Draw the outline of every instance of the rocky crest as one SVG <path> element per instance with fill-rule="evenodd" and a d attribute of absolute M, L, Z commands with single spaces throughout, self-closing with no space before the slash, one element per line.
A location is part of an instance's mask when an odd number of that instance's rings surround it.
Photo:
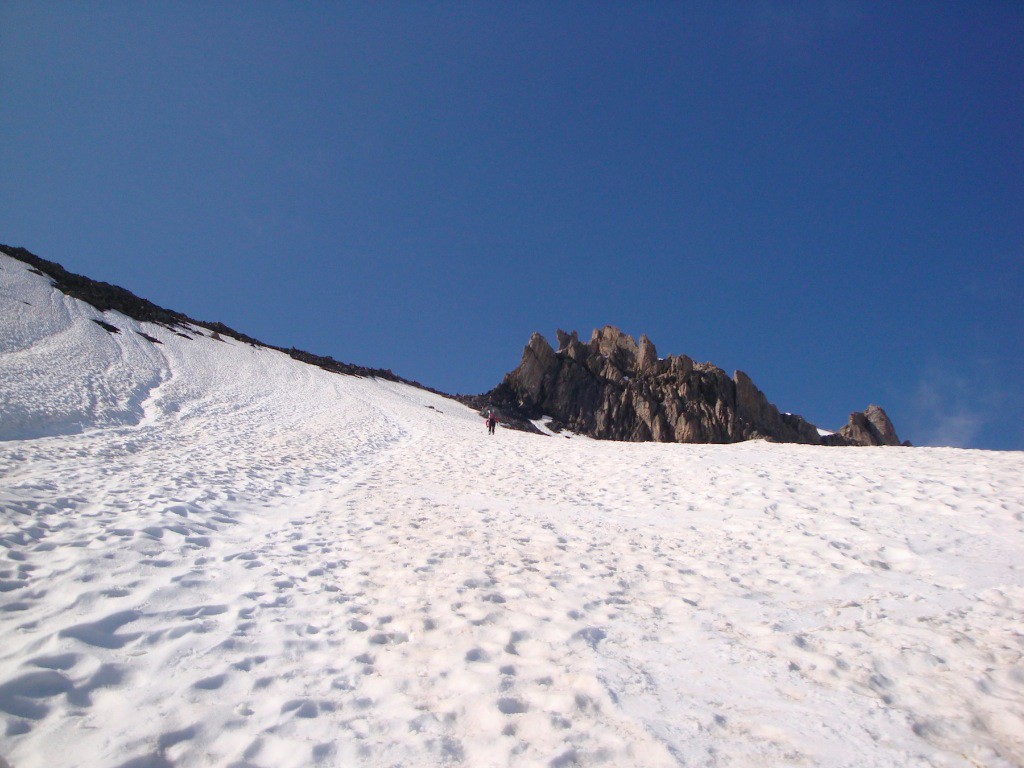
<path fill-rule="evenodd" d="M 380 378 L 405 383 L 435 392 L 417 382 L 401 378 L 388 369 L 377 369 L 345 363 L 328 356 L 321 356 L 298 349 L 272 346 L 239 332 L 221 323 L 196 320 L 182 313 L 163 308 L 137 296 L 126 289 L 67 271 L 59 264 L 41 258 L 23 248 L 0 244 L 0 252 L 26 264 L 38 274 L 48 277 L 54 287 L 66 294 L 89 304 L 102 312 L 115 311 L 139 321 L 160 324 L 186 338 L 192 338 L 188 333 L 196 328 L 204 328 L 220 337 L 228 337 L 247 344 L 280 351 L 301 362 L 319 367 L 334 373 L 364 377 Z M 103 321 L 95 321 L 111 333 L 120 332 L 117 327 Z M 152 337 L 140 334 L 154 342 Z"/>
<path fill-rule="evenodd" d="M 849 422 L 836 433 L 820 436 L 816 427 L 798 416 L 780 413 L 744 373 L 737 370 L 732 378 L 710 363 L 696 363 L 684 355 L 659 358 L 653 343 L 644 335 L 637 341 L 611 326 L 593 332 L 589 343 L 581 343 L 575 331 L 569 334 L 559 330 L 557 351 L 540 334 L 534 333 L 523 352 L 522 362 L 493 391 L 477 396 L 454 396 L 457 400 L 480 410 L 495 409 L 507 427 L 537 432 L 530 420 L 553 416 L 552 429 L 567 429 L 601 439 L 699 443 L 727 443 L 759 438 L 783 442 L 834 445 L 900 445 L 892 424 L 882 409 L 872 404 L 864 412 L 851 414 Z M 219 323 L 200 321 L 156 305 L 122 288 L 77 275 L 22 248 L 0 245 L 0 252 L 20 261 L 51 280 L 54 287 L 105 312 L 113 310 L 140 321 L 160 324 L 186 338 L 198 328 L 205 328 L 217 338 L 228 337 L 244 343 L 279 350 L 300 361 L 335 373 L 395 380 L 453 398 L 438 391 L 395 375 L 391 370 L 357 366 L 293 348 L 287 349 L 266 344 Z M 104 321 L 94 321 L 113 334 L 121 329 Z M 157 344 L 155 337 L 140 334 Z"/>
<path fill-rule="evenodd" d="M 566 429 L 600 439 L 692 443 L 729 443 L 761 438 L 780 442 L 837 445 L 899 445 L 894 428 L 882 409 L 872 405 L 865 412 L 852 414 L 850 422 L 837 433 L 822 437 L 816 427 L 799 416 L 781 413 L 741 370 L 731 377 L 711 363 L 697 363 L 684 355 L 659 358 L 655 346 L 645 335 L 638 342 L 610 325 L 594 331 L 588 343 L 581 342 L 576 332 L 557 331 L 557 351 L 538 332 L 533 334 L 518 365 L 493 391 L 472 400 L 475 406 L 497 409 L 506 422 L 524 425 L 543 416 L 553 417 L 552 429 Z"/>
<path fill-rule="evenodd" d="M 872 445 L 876 446 L 887 445 L 891 446 L 902 445 L 891 422 L 883 409 L 876 405 L 870 405 L 863 413 L 852 413 L 848 423 L 838 431 L 838 435 L 852 445 Z"/>

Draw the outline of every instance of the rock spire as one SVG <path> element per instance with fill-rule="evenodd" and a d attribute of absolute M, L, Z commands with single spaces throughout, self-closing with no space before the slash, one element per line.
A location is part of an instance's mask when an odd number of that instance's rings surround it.
<path fill-rule="evenodd" d="M 730 376 L 711 363 L 697 363 L 684 355 L 659 358 L 654 344 L 644 335 L 638 342 L 611 325 L 594 331 L 587 343 L 581 342 L 577 333 L 557 330 L 557 350 L 540 333 L 534 333 L 526 346 L 519 366 L 505 376 L 501 384 L 482 398 L 510 418 L 524 421 L 551 416 L 554 429 L 567 429 L 601 439 L 695 443 L 729 443 L 759 438 L 782 442 L 840 445 L 899 445 L 899 440 L 884 410 L 872 405 L 862 414 L 852 414 L 850 422 L 837 433 L 822 437 L 817 428 L 799 416 L 780 412 L 741 370 Z"/>

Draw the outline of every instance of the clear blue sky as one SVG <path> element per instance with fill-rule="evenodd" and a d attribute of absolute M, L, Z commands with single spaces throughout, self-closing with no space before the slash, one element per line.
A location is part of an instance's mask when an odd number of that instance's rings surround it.
<path fill-rule="evenodd" d="M 221 321 L 266 341 L 394 371 L 445 391 L 484 392 L 516 365 L 530 333 L 614 324 L 634 335 L 647 332 L 660 350 L 745 370 L 778 406 L 833 429 L 873 401 L 887 408 L 901 436 L 917 443 L 1024 449 L 1024 2 L 467 3 L 76 3 L 3 0 L 0 12 L 0 239 L 198 318 Z"/>

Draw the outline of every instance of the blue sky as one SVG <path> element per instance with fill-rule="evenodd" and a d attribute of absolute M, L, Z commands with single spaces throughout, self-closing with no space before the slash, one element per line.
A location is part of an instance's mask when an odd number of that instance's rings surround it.
<path fill-rule="evenodd" d="M 777 406 L 833 429 L 873 401 L 887 408 L 901 437 L 919 443 L 1024 450 L 1024 3 L 751 2 L 747 3 L 57 3 L 4 1 L 0 6 L 0 240 L 202 319 L 218 320 L 263 340 L 395 371 L 447 392 L 485 392 L 516 364 L 530 333 L 611 325 L 652 338 L 661 354 L 678 353 L 747 372 Z"/>

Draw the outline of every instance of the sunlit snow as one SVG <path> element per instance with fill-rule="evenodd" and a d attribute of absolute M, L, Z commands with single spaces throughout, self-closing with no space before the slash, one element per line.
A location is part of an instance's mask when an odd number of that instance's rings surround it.
<path fill-rule="evenodd" d="M 499 431 L 491 438 L 478 414 L 452 401 L 405 385 L 326 373 L 278 353 L 194 330 L 192 339 L 66 298 L 21 263 L 0 255 L 0 756 L 15 768 L 71 766 L 569 766 L 1013 766 L 1024 762 L 1024 454 L 917 448 L 828 448 L 755 442 L 728 446 L 625 444 Z M 122 331 L 112 335 L 91 320 L 102 318 Z"/>

